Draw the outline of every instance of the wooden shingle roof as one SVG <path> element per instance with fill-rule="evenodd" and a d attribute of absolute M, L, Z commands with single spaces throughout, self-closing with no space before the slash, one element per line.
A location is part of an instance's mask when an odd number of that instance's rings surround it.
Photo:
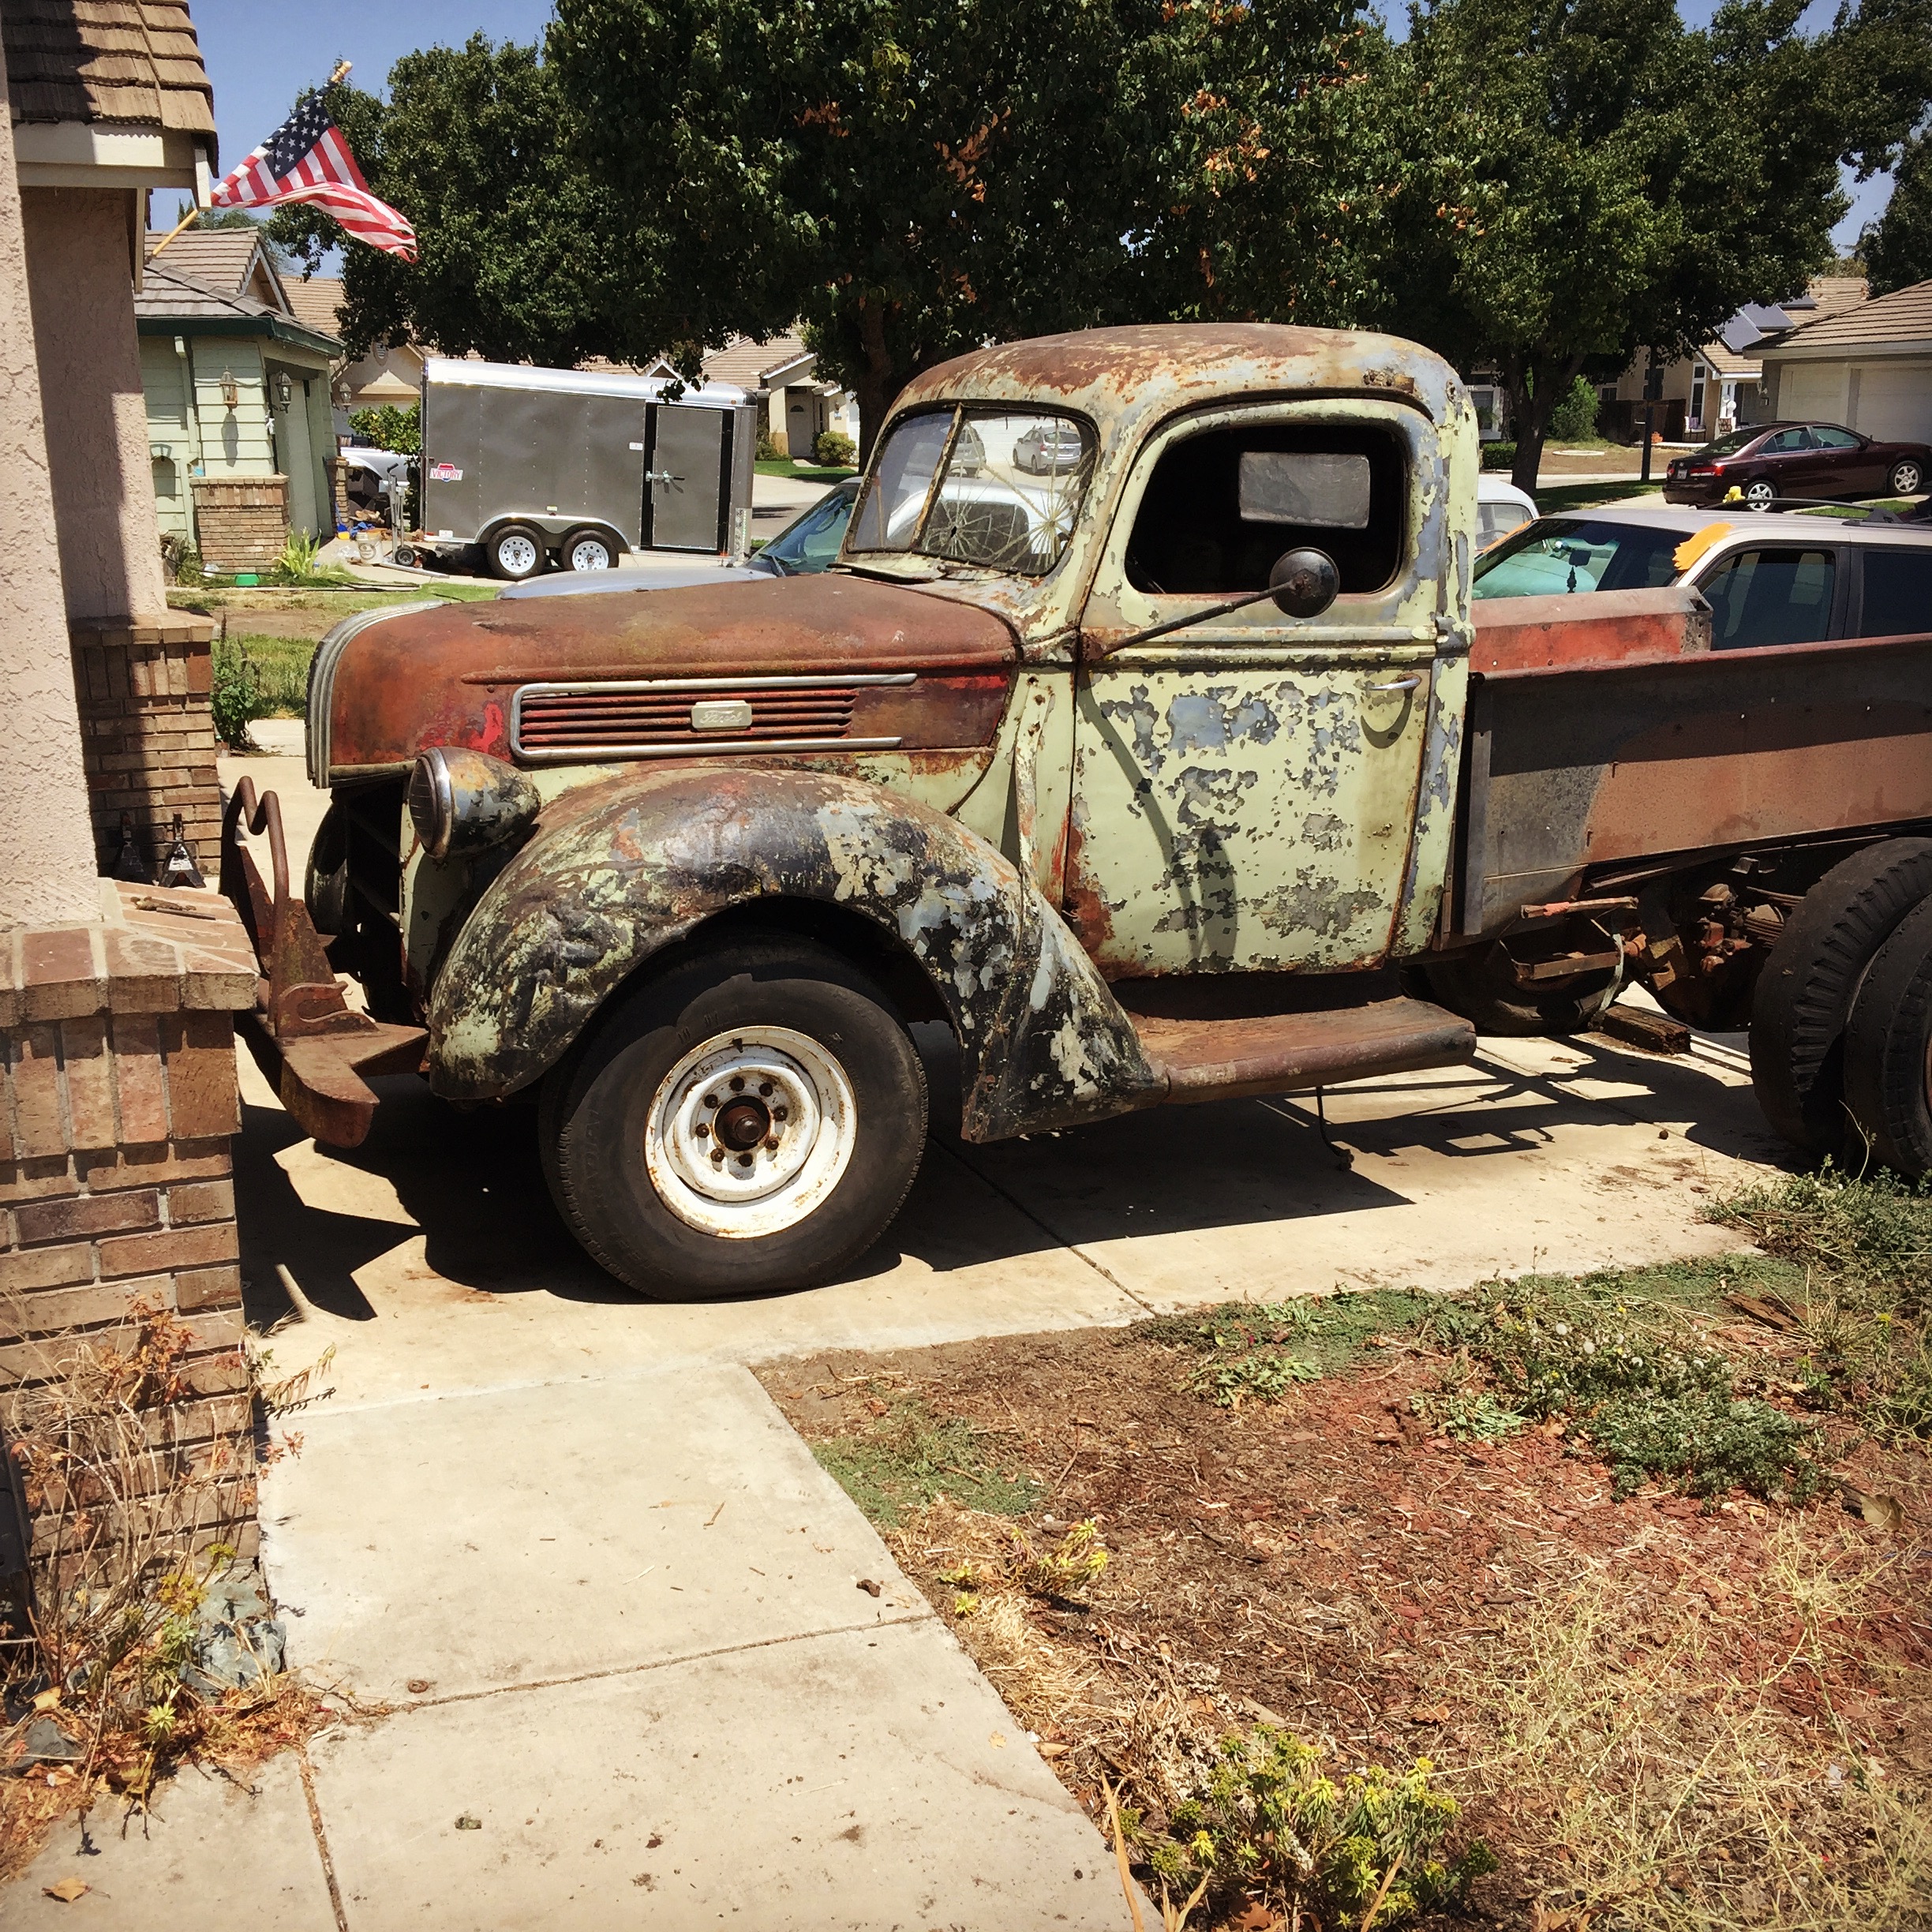
<path fill-rule="evenodd" d="M 13 120 L 147 125 L 207 136 L 216 133 L 210 86 L 185 0 L 6 0 L 0 11 Z"/>

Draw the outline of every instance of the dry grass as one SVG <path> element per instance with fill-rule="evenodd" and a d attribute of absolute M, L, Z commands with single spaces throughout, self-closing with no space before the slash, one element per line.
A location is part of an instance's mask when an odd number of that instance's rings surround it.
<path fill-rule="evenodd" d="M 0 1425 L 24 1476 L 36 1530 L 31 1631 L 8 1647 L 1 1687 L 19 1720 L 0 1732 L 0 1756 L 12 1757 L 17 1740 L 37 1717 L 51 1716 L 80 1753 L 74 1764 L 0 1779 L 0 1878 L 26 1864 L 54 1818 L 116 1792 L 132 1807 L 145 1804 L 174 1765 L 189 1758 L 240 1769 L 307 1733 L 321 1718 L 316 1701 L 287 1676 L 264 1668 L 253 1683 L 215 1695 L 197 1695 L 181 1675 L 193 1654 L 204 1593 L 229 1572 L 235 1553 L 222 1538 L 253 1468 L 253 1423 L 245 1399 L 228 1408 L 231 1426 L 210 1428 L 208 1406 L 191 1402 L 192 1327 L 165 1310 L 137 1302 L 122 1323 L 107 1330 L 56 1335 L 26 1343 L 24 1376 L 0 1394 Z M 0 1310 L 16 1335 L 32 1324 L 17 1301 Z"/>

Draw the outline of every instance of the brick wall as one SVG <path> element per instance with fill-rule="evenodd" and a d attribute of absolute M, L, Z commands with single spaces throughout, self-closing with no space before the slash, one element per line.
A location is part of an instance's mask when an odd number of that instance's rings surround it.
<path fill-rule="evenodd" d="M 220 799 L 215 769 L 216 745 L 211 707 L 212 624 L 187 613 L 155 619 L 74 627 L 70 641 L 98 863 L 103 874 L 112 871 L 120 850 L 122 812 L 133 811 L 138 848 L 152 871 L 167 851 L 173 817 L 179 813 L 185 836 L 204 876 L 212 882 L 219 868 Z"/>
<path fill-rule="evenodd" d="M 222 1541 L 251 1556 L 256 1544 L 249 1372 L 241 1350 L 243 1331 L 230 1145 L 240 1122 L 231 1011 L 254 1003 L 255 971 L 238 920 L 214 893 L 164 895 L 191 911 L 150 912 L 141 904 L 164 896 L 105 883 L 102 924 L 0 934 L 0 1405 L 30 1385 L 58 1378 L 62 1361 L 81 1342 L 126 1354 L 144 1318 L 155 1315 L 185 1325 L 182 1396 L 152 1415 L 152 1441 L 169 1465 L 219 1471 L 195 1487 L 194 1521 L 170 1524 L 190 1548 Z"/>
<path fill-rule="evenodd" d="M 200 551 L 204 567 L 219 572 L 264 571 L 280 554 L 289 535 L 286 476 L 199 477 L 192 481 Z"/>

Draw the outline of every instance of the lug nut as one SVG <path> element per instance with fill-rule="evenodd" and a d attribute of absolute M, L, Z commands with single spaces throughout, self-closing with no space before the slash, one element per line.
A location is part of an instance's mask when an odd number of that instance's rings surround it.
<path fill-rule="evenodd" d="M 714 1164 L 721 1164 L 725 1158 L 723 1148 L 713 1148 L 711 1155 L 711 1158 Z"/>
<path fill-rule="evenodd" d="M 782 1106 L 774 1107 L 771 1111 L 773 1118 L 781 1121 L 788 1118 L 788 1109 Z"/>
<path fill-rule="evenodd" d="M 747 1083 L 742 1076 L 733 1076 L 731 1079 L 729 1084 L 732 1091 L 735 1092 L 743 1091 Z"/>
<path fill-rule="evenodd" d="M 710 1128 L 706 1122 L 699 1121 L 695 1123 L 693 1130 L 695 1136 L 701 1139 L 709 1137 Z"/>
<path fill-rule="evenodd" d="M 754 1156 L 748 1152 L 738 1155 L 738 1163 L 741 1168 L 749 1169 L 754 1165 Z"/>
<path fill-rule="evenodd" d="M 767 1150 L 776 1150 L 779 1144 L 777 1138 L 774 1136 L 767 1138 L 762 1144 Z"/>
<path fill-rule="evenodd" d="M 720 1104 L 719 1097 L 714 1094 L 707 1094 L 704 1098 L 702 1105 L 712 1109 L 716 1109 Z"/>
<path fill-rule="evenodd" d="M 772 1082 L 766 1081 L 760 1084 L 759 1091 L 761 1096 L 769 1097 L 773 1093 L 773 1087 Z"/>

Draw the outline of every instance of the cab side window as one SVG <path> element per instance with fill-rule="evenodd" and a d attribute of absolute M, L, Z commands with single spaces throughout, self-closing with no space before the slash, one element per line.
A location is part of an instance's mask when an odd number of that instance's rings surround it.
<path fill-rule="evenodd" d="M 1144 593 L 1234 596 L 1266 588 L 1271 566 L 1286 551 L 1308 545 L 1326 551 L 1339 567 L 1342 596 L 1377 591 L 1395 578 L 1406 552 L 1408 493 L 1404 447 L 1393 434 L 1375 429 L 1310 425 L 1258 425 L 1209 430 L 1172 444 L 1159 457 L 1137 512 L 1125 556 L 1128 578 Z"/>
<path fill-rule="evenodd" d="M 1872 548 L 1862 550 L 1863 582 L 1863 610 L 1858 634 L 1868 638 L 1932 633 L 1932 549 Z"/>
<path fill-rule="evenodd" d="M 1760 648 L 1825 640 L 1829 635 L 1837 582 L 1837 560 L 1833 551 L 1794 548 L 1757 549 L 1732 553 L 1697 586 L 1713 608 L 1713 650 Z"/>

